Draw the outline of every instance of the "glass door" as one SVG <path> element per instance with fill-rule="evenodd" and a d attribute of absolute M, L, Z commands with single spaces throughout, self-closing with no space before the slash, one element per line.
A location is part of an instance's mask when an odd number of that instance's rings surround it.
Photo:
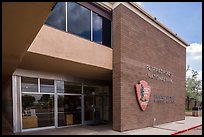
<path fill-rule="evenodd" d="M 58 123 L 58 127 L 68 126 L 72 125 L 76 125 L 81 124 L 82 119 L 81 118 L 82 109 L 81 108 L 81 99 L 82 85 L 79 83 L 75 83 L 63 81 L 56 81 L 57 87 L 57 98 L 58 102 L 57 105 Z"/>
<path fill-rule="evenodd" d="M 94 124 L 102 122 L 103 118 L 103 96 L 99 94 L 101 93 L 99 92 L 102 92 L 101 87 L 93 86 L 84 86 L 84 124 Z"/>
<path fill-rule="evenodd" d="M 20 76 L 16 84 L 19 87 L 15 90 L 19 90 L 20 92 L 19 96 L 15 95 L 16 101 L 18 103 L 17 110 L 19 112 L 14 112 L 14 115 L 19 115 L 19 119 L 13 121 L 17 123 L 15 129 L 16 130 L 23 131 L 27 131 L 35 129 L 45 129 L 49 128 L 69 126 L 73 125 L 90 124 L 94 124 L 109 121 L 109 86 L 89 85 L 83 85 L 83 83 L 67 82 L 67 81 L 28 77 Z"/>
<path fill-rule="evenodd" d="M 66 95 L 60 94 L 62 95 L 58 95 L 58 127 L 74 125 L 81 124 L 81 96 L 79 95 Z"/>
<path fill-rule="evenodd" d="M 87 124 L 92 123 L 94 119 L 95 108 L 94 105 L 94 96 L 92 95 L 84 95 L 84 120 L 85 122 L 83 123 Z"/>
<path fill-rule="evenodd" d="M 98 123 L 102 122 L 103 118 L 103 96 L 96 95 L 95 97 L 94 95 L 94 119 L 96 123 Z"/>

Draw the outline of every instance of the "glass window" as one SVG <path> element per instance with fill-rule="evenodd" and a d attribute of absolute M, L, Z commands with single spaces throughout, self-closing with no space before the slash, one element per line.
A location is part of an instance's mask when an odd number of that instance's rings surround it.
<path fill-rule="evenodd" d="M 22 82 L 21 87 L 22 92 L 38 92 L 38 79 L 36 78 L 22 77 L 21 78 L 21 84 Z"/>
<path fill-rule="evenodd" d="M 102 33 L 103 43 L 102 44 L 106 46 L 111 47 L 111 21 L 103 17 L 102 30 L 103 28 L 103 35 Z"/>
<path fill-rule="evenodd" d="M 84 94 L 87 95 L 103 95 L 103 87 L 101 86 L 94 86 L 84 85 Z"/>
<path fill-rule="evenodd" d="M 93 12 L 93 41 L 98 42 L 96 43 L 102 44 L 106 46 L 111 47 L 111 21 Z"/>
<path fill-rule="evenodd" d="M 65 95 L 58 95 L 58 126 L 64 126 L 76 124 L 81 124 L 81 96 Z"/>
<path fill-rule="evenodd" d="M 68 18 L 67 16 L 68 20 L 67 23 L 68 27 L 68 31 L 72 33 L 80 36 L 89 40 L 91 40 L 91 14 L 90 10 L 86 9 L 85 7 L 81 6 L 78 4 L 74 2 L 68 2 Z"/>
<path fill-rule="evenodd" d="M 22 123 L 23 129 L 34 128 L 41 127 L 54 126 L 54 95 L 44 94 L 43 95 L 37 94 L 39 95 L 31 94 L 24 94 L 23 92 L 22 97 Z"/>
<path fill-rule="evenodd" d="M 64 2 L 58 2 L 49 16 L 45 23 L 46 24 L 62 30 L 66 31 L 66 27 L 67 31 L 73 34 L 77 35 L 86 39 L 91 40 L 91 10 L 88 9 L 75 2 L 67 2 L 67 27 L 66 25 L 66 3 Z M 111 21 L 101 16 L 96 13 L 92 12 L 92 21 L 93 41 L 98 42 L 96 43 L 102 44 L 106 46 L 111 47 Z"/>
<path fill-rule="evenodd" d="M 45 23 L 46 24 L 57 28 L 62 30 L 66 31 L 66 7 L 65 2 L 58 2 L 55 6 L 53 10 L 50 14 L 48 18 Z"/>
<path fill-rule="evenodd" d="M 102 17 L 97 14 L 93 12 L 93 41 L 98 42 L 96 43 L 102 44 L 102 39 L 103 41 L 102 36 Z"/>
<path fill-rule="evenodd" d="M 43 93 L 54 93 L 54 80 L 42 79 L 40 79 L 40 92 Z"/>
<path fill-rule="evenodd" d="M 63 81 L 59 81 L 55 82 L 57 83 L 57 92 L 60 93 L 68 93 L 81 94 L 82 89 L 81 84 L 69 82 Z"/>

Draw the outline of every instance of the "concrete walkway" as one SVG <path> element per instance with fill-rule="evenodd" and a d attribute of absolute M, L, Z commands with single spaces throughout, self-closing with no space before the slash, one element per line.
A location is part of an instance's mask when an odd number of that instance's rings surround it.
<path fill-rule="evenodd" d="M 187 131 L 183 133 L 177 134 L 180 135 L 202 135 L 202 126 L 199 127 L 188 131 Z"/>
<path fill-rule="evenodd" d="M 152 127 L 143 128 L 141 129 L 131 130 L 123 132 L 119 132 L 112 130 L 112 126 L 110 125 L 98 125 L 92 126 L 88 125 L 82 126 L 78 126 L 65 128 L 51 129 L 36 131 L 27 132 L 19 133 L 17 134 L 24 135 L 170 135 L 178 131 L 183 130 L 202 124 L 202 117 L 195 117 L 187 116 L 186 115 L 185 120 L 168 123 L 159 125 Z"/>
<path fill-rule="evenodd" d="M 173 122 L 159 125 L 157 125 L 153 127 L 149 127 L 141 129 L 134 130 L 123 132 L 124 133 L 132 135 L 170 135 L 176 132 L 183 130 L 188 129 L 195 126 L 202 124 L 202 117 L 195 117 L 187 116 L 186 115 L 185 120 Z"/>

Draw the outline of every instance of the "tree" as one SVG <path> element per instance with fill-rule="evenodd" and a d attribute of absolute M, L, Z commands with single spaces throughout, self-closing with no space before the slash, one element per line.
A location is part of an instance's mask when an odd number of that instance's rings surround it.
<path fill-rule="evenodd" d="M 197 71 L 191 70 L 192 76 L 188 76 L 186 79 L 186 92 L 187 106 L 188 104 L 187 108 L 189 111 L 189 105 L 191 100 L 194 100 L 195 101 L 194 106 L 196 106 L 198 101 L 202 102 L 202 80 L 199 80 L 197 79 L 198 73 Z M 190 69 L 189 64 L 186 71 L 186 72 L 190 71 Z"/>
<path fill-rule="evenodd" d="M 23 96 L 22 97 L 22 104 L 23 110 L 27 108 L 28 108 L 32 107 L 35 100 L 35 98 L 33 96 L 29 95 L 25 95 Z"/>
<path fill-rule="evenodd" d="M 201 80 L 197 80 L 195 83 L 195 89 L 193 93 L 194 93 L 194 97 L 193 97 L 195 101 L 194 106 L 197 106 L 197 102 L 202 102 L 202 81 Z"/>

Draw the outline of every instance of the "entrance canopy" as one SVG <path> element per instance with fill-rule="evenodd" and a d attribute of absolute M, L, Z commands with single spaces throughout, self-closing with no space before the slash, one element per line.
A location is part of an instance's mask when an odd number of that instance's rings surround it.
<path fill-rule="evenodd" d="M 3 75 L 2 80 L 2 84 L 5 83 L 12 74 L 17 67 L 21 61 L 21 60 L 29 47 L 48 16 L 51 11 L 52 7 L 54 6 L 55 2 L 3 2 L 2 5 L 2 40 L 3 38 L 2 47 L 3 51 L 2 62 Z"/>

